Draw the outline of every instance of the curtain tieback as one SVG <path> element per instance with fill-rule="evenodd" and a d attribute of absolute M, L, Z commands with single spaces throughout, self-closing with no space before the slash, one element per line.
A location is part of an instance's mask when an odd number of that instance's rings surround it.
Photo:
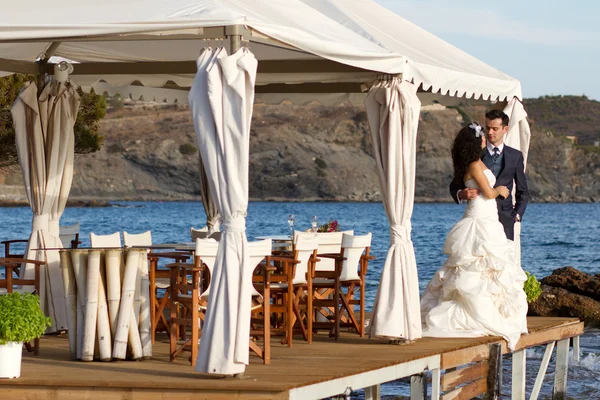
<path fill-rule="evenodd" d="M 390 240 L 392 245 L 408 242 L 410 241 L 411 227 L 410 225 L 406 226 L 402 225 L 394 225 L 390 227 Z"/>
<path fill-rule="evenodd" d="M 222 231 L 227 232 L 245 232 L 246 228 L 246 221 L 244 216 L 240 216 L 238 217 L 234 217 L 222 220 Z"/>
<path fill-rule="evenodd" d="M 32 224 L 32 232 L 39 231 L 39 230 L 48 231 L 49 227 L 49 216 L 48 214 L 44 214 L 40 215 L 35 214 L 33 217 Z"/>

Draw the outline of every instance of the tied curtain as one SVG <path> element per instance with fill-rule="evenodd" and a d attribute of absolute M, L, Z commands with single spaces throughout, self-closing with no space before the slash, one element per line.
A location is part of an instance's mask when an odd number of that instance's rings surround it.
<path fill-rule="evenodd" d="M 245 229 L 248 199 L 249 140 L 257 65 L 257 60 L 246 47 L 229 56 L 224 48 L 203 50 L 197 61 L 198 70 L 189 94 L 189 102 L 193 117 L 198 146 L 212 196 L 221 219 L 222 232 L 211 281 L 211 288 L 199 348 L 197 363 L 195 368 L 197 372 L 232 375 L 242 373 L 249 362 L 249 339 L 252 284 L 251 279 L 253 268 L 249 262 L 248 244 Z"/>
<path fill-rule="evenodd" d="M 509 117 L 509 129 L 504 141 L 507 145 L 521 151 L 524 159 L 524 166 L 526 169 L 531 134 L 530 127 L 527 120 L 527 114 L 522 103 L 516 96 L 512 99 L 503 110 Z M 520 240 L 521 226 L 521 222 L 515 222 L 514 231 L 515 256 L 519 266 L 521 265 L 521 244 Z M 515 199 L 515 187 L 513 186 L 512 196 L 514 205 Z"/>
<path fill-rule="evenodd" d="M 384 205 L 390 226 L 390 246 L 382 272 L 373 310 L 370 335 L 383 338 L 412 340 L 420 338 L 422 334 L 419 285 L 413 244 L 411 240 L 411 218 L 413 210 L 415 185 L 416 145 L 417 130 L 421 103 L 416 94 L 417 86 L 395 77 L 390 80 L 380 82 L 372 87 L 365 100 L 365 107 L 373 140 L 374 156 L 377 165 Z"/>
<path fill-rule="evenodd" d="M 208 236 L 212 233 L 220 230 L 219 218 L 219 214 L 211 193 L 206 172 L 204 168 L 201 155 L 199 155 L 199 164 L 200 186 L 201 198 L 206 216 L 206 222 L 208 230 Z"/>
<path fill-rule="evenodd" d="M 58 248 L 62 246 L 59 236 L 59 220 L 64 210 L 72 182 L 74 154 L 74 126 L 80 102 L 79 96 L 72 84 L 51 81 L 44 87 L 38 99 L 36 83 L 31 82 L 25 85 L 11 109 L 15 131 L 17 153 L 23 176 L 27 198 L 33 213 L 32 229 L 25 255 L 27 259 L 45 260 L 48 265 L 41 267 L 40 284 L 40 301 L 43 312 L 52 318 L 53 323 L 48 332 L 67 329 L 66 308 L 58 250 L 35 250 L 42 248 Z M 26 278 L 33 277 L 33 265 L 27 264 L 22 272 Z"/>

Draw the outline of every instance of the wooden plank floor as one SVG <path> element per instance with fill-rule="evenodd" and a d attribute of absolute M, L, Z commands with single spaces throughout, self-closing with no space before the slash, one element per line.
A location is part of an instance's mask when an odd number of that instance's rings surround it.
<path fill-rule="evenodd" d="M 36 357 L 27 353 L 23 354 L 22 373 L 20 379 L 0 380 L 1 399 L 114 399 L 218 399 L 276 399 L 289 397 L 289 391 L 296 388 L 380 369 L 440 354 L 447 365 L 493 343 L 505 341 L 497 337 L 467 338 L 425 338 L 406 345 L 394 345 L 383 341 L 363 339 L 349 333 L 343 335 L 337 342 L 323 334 L 316 335 L 314 343 L 309 345 L 299 339 L 295 340 L 291 349 L 281 345 L 278 338 L 272 338 L 272 361 L 270 365 L 263 365 L 260 359 L 251 355 L 251 362 L 242 378 L 216 378 L 195 373 L 185 358 L 180 358 L 174 363 L 169 362 L 168 351 L 168 340 L 163 336 L 159 336 L 154 347 L 154 357 L 143 361 L 85 362 L 70 361 L 67 336 L 47 336 L 42 338 L 40 355 Z M 528 322 L 529 334 L 522 337 L 518 348 L 528 347 L 582 334 L 584 325 L 575 318 L 529 317 Z"/>

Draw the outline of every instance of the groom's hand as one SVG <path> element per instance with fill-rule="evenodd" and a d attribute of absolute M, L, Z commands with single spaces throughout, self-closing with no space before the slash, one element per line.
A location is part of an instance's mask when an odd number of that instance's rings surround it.
<path fill-rule="evenodd" d="M 466 188 L 461 190 L 458 194 L 458 198 L 462 200 L 471 200 L 475 198 L 479 195 L 480 191 L 478 189 L 472 188 Z"/>

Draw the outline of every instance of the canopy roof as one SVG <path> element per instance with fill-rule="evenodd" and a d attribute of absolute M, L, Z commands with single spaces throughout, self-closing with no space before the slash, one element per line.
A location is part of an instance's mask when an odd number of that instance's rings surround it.
<path fill-rule="evenodd" d="M 75 67 L 73 81 L 85 87 L 102 80 L 114 85 L 128 85 L 136 80 L 147 86 L 190 87 L 196 70 L 195 61 L 201 48 L 230 43 L 226 38 L 239 37 L 258 59 L 257 94 L 298 93 L 359 93 L 381 74 L 398 74 L 420 86 L 420 90 L 443 95 L 488 100 L 503 100 L 522 96 L 519 82 L 427 32 L 370 0 L 128 0 L 58 0 L 54 2 L 31 0 L 4 4 L 0 18 L 0 76 L 15 72 L 29 73 L 52 72 L 52 65 L 35 64 L 36 60 L 48 61 L 51 56 L 60 56 L 82 64 Z"/>

